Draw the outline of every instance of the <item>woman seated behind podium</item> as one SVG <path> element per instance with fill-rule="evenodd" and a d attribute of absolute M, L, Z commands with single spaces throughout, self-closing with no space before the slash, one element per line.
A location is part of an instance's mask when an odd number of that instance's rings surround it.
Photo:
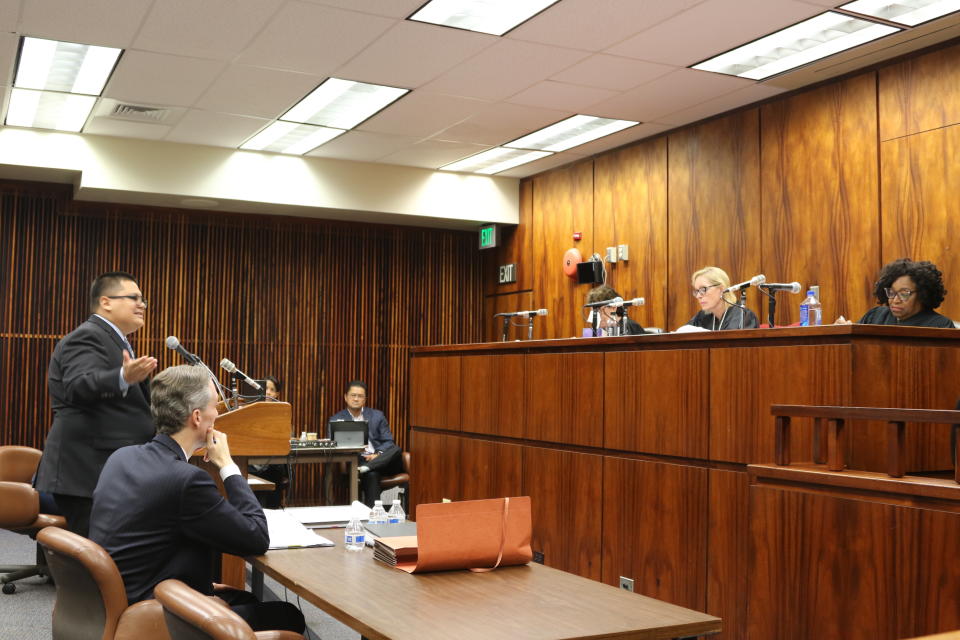
<path fill-rule="evenodd" d="M 619 320 L 617 313 L 618 307 L 610 305 L 593 310 L 599 314 L 597 329 L 599 336 L 607 335 L 607 331 L 618 324 Z M 621 297 L 612 287 L 604 284 L 593 288 L 587 293 L 586 304 L 610 300 Z M 641 325 L 625 315 L 624 319 L 623 332 L 619 335 L 640 335 L 645 333 Z M 626 315 L 626 309 L 623 310 Z"/>
<path fill-rule="evenodd" d="M 904 257 L 887 264 L 881 270 L 873 291 L 879 305 L 869 310 L 857 323 L 859 324 L 900 325 L 908 326 L 940 328 L 954 328 L 954 321 L 932 310 L 941 305 L 947 292 L 943 283 L 942 274 L 932 262 L 926 261 L 915 262 Z M 842 315 L 837 324 L 850 324 L 850 320 L 843 320 Z"/>
<path fill-rule="evenodd" d="M 698 300 L 701 310 L 686 324 L 709 330 L 729 330 L 758 328 L 759 323 L 756 315 L 752 310 L 736 305 L 736 295 L 732 292 L 722 292 L 731 285 L 728 273 L 717 267 L 709 266 L 696 271 L 691 278 L 693 297 Z"/>
<path fill-rule="evenodd" d="M 264 508 L 278 509 L 282 507 L 284 494 L 289 485 L 289 475 L 287 465 L 279 464 L 264 464 L 262 465 L 249 465 L 248 472 L 253 473 L 275 484 L 275 490 L 267 492 L 256 492 L 256 497 Z M 267 401 L 279 401 L 279 397 L 283 387 L 282 383 L 275 376 L 266 376 L 265 381 L 265 396 Z"/>

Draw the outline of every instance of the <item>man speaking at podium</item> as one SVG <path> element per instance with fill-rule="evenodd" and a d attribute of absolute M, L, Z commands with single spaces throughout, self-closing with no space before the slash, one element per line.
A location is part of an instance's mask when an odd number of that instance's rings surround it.
<path fill-rule="evenodd" d="M 359 470 L 364 504 L 372 508 L 376 500 L 380 499 L 380 477 L 403 473 L 403 464 L 402 451 L 394 441 L 388 422 L 381 411 L 366 407 L 367 387 L 363 381 L 354 380 L 348 383 L 344 397 L 347 407 L 330 418 L 329 422 L 348 421 L 367 421 L 368 435 L 366 449 L 361 455 Z"/>

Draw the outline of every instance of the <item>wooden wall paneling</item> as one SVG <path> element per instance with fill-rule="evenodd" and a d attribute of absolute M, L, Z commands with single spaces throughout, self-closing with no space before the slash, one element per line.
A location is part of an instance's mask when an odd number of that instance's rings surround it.
<path fill-rule="evenodd" d="M 625 298 L 644 297 L 647 305 L 628 310 L 631 317 L 645 327 L 666 327 L 667 293 L 667 138 L 661 137 L 617 151 L 602 155 L 595 160 L 594 204 L 594 250 L 605 257 L 605 248 L 625 244 L 629 246 L 629 261 L 606 264 L 608 283 Z"/>
<path fill-rule="evenodd" d="M 603 409 L 603 355 L 599 353 L 565 353 L 561 354 L 532 354 L 526 356 L 524 436 L 528 439 L 588 446 L 601 446 L 603 442 L 603 424 L 606 419 Z"/>
<path fill-rule="evenodd" d="M 568 277 L 562 271 L 563 254 L 570 248 L 577 247 L 587 260 L 595 249 L 593 234 L 593 162 L 587 161 L 540 175 L 533 179 L 533 237 L 532 242 L 534 277 L 533 288 L 538 305 L 549 309 L 550 315 L 542 319 L 547 330 L 541 337 L 552 338 L 579 336 L 584 325 L 581 306 L 589 286 L 576 284 L 576 280 Z M 576 231 L 583 232 L 583 240 L 574 242 L 571 235 Z"/>
<path fill-rule="evenodd" d="M 960 123 L 960 69 L 957 64 L 960 59 L 960 44 L 921 55 L 909 58 L 879 70 L 879 108 L 881 141 Z"/>
<path fill-rule="evenodd" d="M 519 181 L 519 198 L 518 225 L 514 227 L 502 227 L 500 248 L 481 251 L 483 270 L 484 294 L 488 296 L 533 289 L 534 278 L 534 253 L 532 249 L 533 227 L 533 181 L 529 179 Z M 498 266 L 509 263 L 516 263 L 516 283 L 498 284 Z"/>
<path fill-rule="evenodd" d="M 723 633 L 717 636 L 718 640 L 727 640 L 745 637 L 746 629 L 748 570 L 750 560 L 749 547 L 749 488 L 748 477 L 745 472 L 710 469 L 708 473 L 709 486 L 706 597 L 706 612 L 723 620 Z"/>
<path fill-rule="evenodd" d="M 764 274 L 821 286 L 824 322 L 831 322 L 841 313 L 849 313 L 844 307 L 850 300 L 861 300 L 874 281 L 880 258 L 876 74 L 872 71 L 761 106 L 762 266 Z M 800 297 L 782 294 L 782 310 L 785 323 L 798 322 Z"/>
<path fill-rule="evenodd" d="M 635 452 L 707 459 L 709 444 L 709 359 L 707 349 L 605 353 L 603 365 L 605 379 L 603 387 L 605 412 L 603 423 L 605 448 Z"/>
<path fill-rule="evenodd" d="M 761 272 L 761 223 L 759 124 L 759 110 L 751 109 L 669 134 L 669 262 L 666 287 L 668 313 L 666 329 L 671 330 L 685 324 L 700 308 L 690 294 L 690 275 L 704 266 L 717 266 L 726 271 L 734 282 L 743 281 Z M 757 295 L 750 295 L 749 305 L 765 323 L 766 307 Z M 772 272 L 766 274 L 772 283 L 788 276 Z"/>
<path fill-rule="evenodd" d="M 522 446 L 463 437 L 461 441 L 461 456 L 463 463 L 460 468 L 461 498 L 465 500 L 484 499 L 524 495 L 523 490 L 522 463 L 523 453 Z"/>
<path fill-rule="evenodd" d="M 960 379 L 960 352 L 956 349 L 941 347 L 923 347 L 912 345 L 876 345 L 864 344 L 854 346 L 852 406 L 936 409 L 953 409 L 960 396 L 960 388 L 944 381 Z M 947 470 L 952 468 L 949 425 L 921 424 L 908 424 L 906 434 L 906 464 L 909 471 Z M 849 430 L 848 464 L 851 468 L 880 470 L 885 469 L 886 423 L 857 421 Z"/>
<path fill-rule="evenodd" d="M 635 579 L 634 590 L 644 595 L 701 611 L 706 608 L 707 511 L 708 499 L 707 470 L 698 467 L 604 457 L 603 478 L 603 542 L 602 581 L 618 586 L 620 576 Z"/>
<path fill-rule="evenodd" d="M 851 367 L 852 349 L 848 344 L 804 346 L 710 349 L 710 442 L 709 457 L 714 460 L 745 463 L 773 462 L 774 458 L 774 420 L 770 413 L 770 404 L 848 405 L 851 398 Z M 810 421 L 794 420 L 791 454 L 793 461 L 812 460 Z"/>
<path fill-rule="evenodd" d="M 461 426 L 461 356 L 426 356 L 412 358 L 410 362 L 412 384 L 410 388 L 410 424 L 416 426 L 459 430 Z"/>
<path fill-rule="evenodd" d="M 842 638 L 852 640 L 891 640 L 902 636 L 896 635 L 898 571 L 894 564 L 897 533 L 895 507 L 872 502 L 750 485 L 750 531 L 751 559 L 748 595 L 748 639 L 753 640 L 805 640 L 811 638 Z"/>
<path fill-rule="evenodd" d="M 413 429 L 411 433 L 410 451 L 411 455 L 410 492 L 411 517 L 415 519 L 415 509 L 417 504 L 438 503 L 444 499 L 457 500 L 462 499 L 460 481 L 463 465 L 461 457 L 461 443 L 463 439 L 453 435 L 432 433 Z"/>
<path fill-rule="evenodd" d="M 532 547 L 534 552 L 543 552 L 545 565 L 596 580 L 601 579 L 601 559 L 602 519 L 601 508 L 603 463 L 601 456 L 523 446 L 523 495 L 531 496 L 533 528 Z"/>
<path fill-rule="evenodd" d="M 506 313 L 539 308 L 534 301 L 534 295 L 532 291 L 521 291 L 521 292 L 490 296 L 485 297 L 483 310 L 484 342 L 497 342 L 502 340 L 503 318 L 493 316 L 498 313 Z M 525 319 L 511 318 L 508 330 L 508 340 L 526 340 L 528 335 L 527 323 Z M 550 328 L 544 325 L 543 319 L 537 318 L 534 322 L 534 339 L 542 339 Z"/>
<path fill-rule="evenodd" d="M 480 355 L 463 356 L 461 361 L 463 417 L 462 422 L 464 431 L 515 437 L 523 437 L 524 376 L 525 366 L 524 356 L 520 354 Z"/>
<path fill-rule="evenodd" d="M 882 260 L 884 264 L 902 257 L 933 261 L 943 273 L 949 294 L 937 311 L 954 319 L 960 319 L 960 296 L 956 292 L 956 283 L 960 278 L 960 249 L 953 241 L 960 233 L 960 218 L 957 214 L 956 195 L 960 189 L 960 164 L 955 159 L 960 156 L 960 124 L 883 142 L 881 146 L 881 198 Z M 863 292 L 862 313 L 876 304 L 871 289 Z M 960 89 L 955 87 L 958 114 L 960 116 Z M 951 75 L 960 78 L 956 70 Z"/>

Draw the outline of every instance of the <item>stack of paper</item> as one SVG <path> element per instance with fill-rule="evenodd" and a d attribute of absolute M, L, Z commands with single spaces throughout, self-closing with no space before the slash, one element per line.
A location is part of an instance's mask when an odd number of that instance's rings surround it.
<path fill-rule="evenodd" d="M 270 542 L 269 549 L 288 549 L 293 548 L 334 546 L 333 542 L 312 532 L 291 515 L 281 510 L 264 509 L 264 513 L 266 517 L 269 531 Z"/>
<path fill-rule="evenodd" d="M 403 536 L 399 537 L 377 538 L 374 544 L 374 558 L 391 566 L 395 566 L 399 563 L 416 563 L 418 553 L 416 536 Z"/>

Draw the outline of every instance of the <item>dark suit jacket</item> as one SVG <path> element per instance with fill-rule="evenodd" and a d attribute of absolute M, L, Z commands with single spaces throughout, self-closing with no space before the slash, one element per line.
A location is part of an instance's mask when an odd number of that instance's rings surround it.
<path fill-rule="evenodd" d="M 368 439 L 372 445 L 375 451 L 380 452 L 387 450 L 390 446 L 396 446 L 388 423 L 384 415 L 381 411 L 367 407 L 363 407 L 362 412 L 363 417 L 368 423 Z M 329 422 L 340 421 L 353 421 L 353 417 L 350 413 L 348 409 L 344 409 L 330 418 Z M 326 436 L 331 437 L 330 432 Z"/>
<path fill-rule="evenodd" d="M 92 496 L 100 471 L 110 454 L 120 447 L 148 442 L 156 432 L 149 407 L 149 385 L 147 381 L 130 386 L 125 396 L 121 392 L 119 379 L 122 362 L 123 341 L 114 329 L 97 316 L 93 315 L 59 342 L 51 359 L 48 372 L 48 384 L 54 419 L 44 447 L 44 454 L 39 467 L 36 485 L 41 491 L 86 497 Z"/>
<path fill-rule="evenodd" d="M 217 553 L 224 552 L 242 556 L 263 554 L 270 543 L 265 515 L 246 481 L 241 475 L 230 476 L 224 484 L 229 499 L 223 499 L 209 473 L 187 462 L 179 445 L 167 435 L 160 434 L 147 444 L 120 449 L 107 460 L 94 495 L 89 538 L 105 548 L 119 567 L 130 604 L 151 597 L 156 584 L 168 578 L 179 579 L 202 593 L 212 594 L 212 568 Z"/>

